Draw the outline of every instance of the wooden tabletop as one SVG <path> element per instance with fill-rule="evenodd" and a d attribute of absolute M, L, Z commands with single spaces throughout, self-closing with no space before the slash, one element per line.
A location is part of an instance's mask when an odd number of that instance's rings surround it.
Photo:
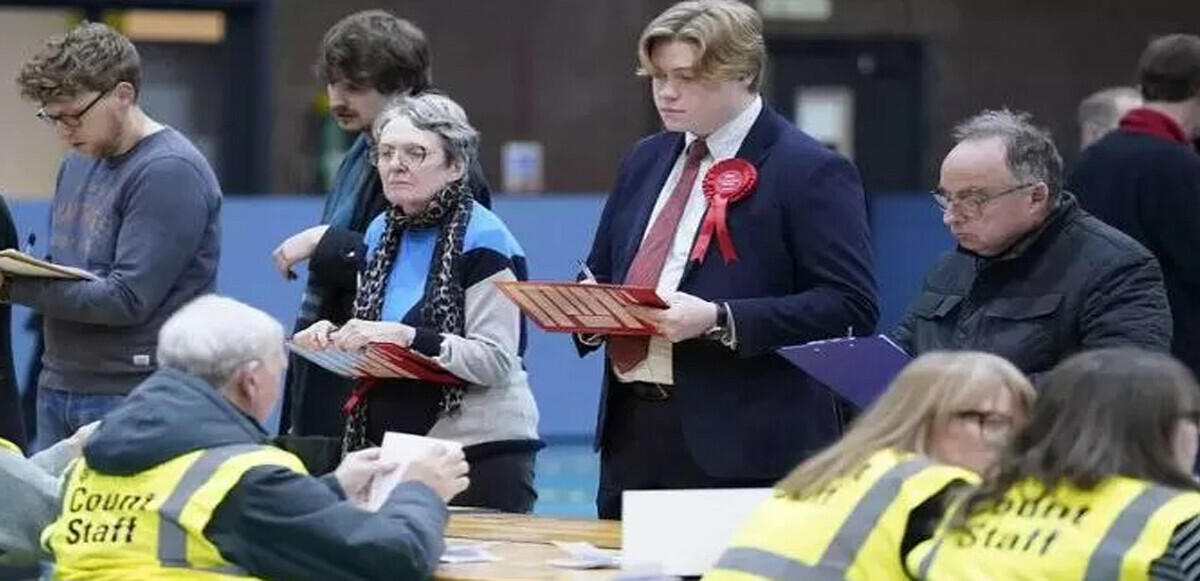
<path fill-rule="evenodd" d="M 433 581 L 608 581 L 617 575 L 618 569 L 602 569 L 578 570 L 554 567 L 546 563 L 550 560 L 568 558 L 565 552 L 550 544 L 498 541 L 486 549 L 501 560 L 496 562 L 461 564 L 441 564 L 434 574 Z M 451 543 L 466 543 L 481 542 L 474 539 L 447 539 Z"/>
<path fill-rule="evenodd" d="M 621 544 L 620 525 L 619 521 L 609 521 L 555 518 L 488 512 L 452 511 L 446 534 L 448 543 L 483 543 L 489 552 L 501 559 L 497 562 L 441 565 L 434 574 L 435 581 L 608 581 L 619 572 L 615 569 L 576 570 L 551 566 L 546 561 L 569 558 L 567 553 L 551 544 L 552 541 L 571 542 L 587 542 L 605 550 L 619 550 Z"/>
<path fill-rule="evenodd" d="M 620 522 L 615 521 L 553 518 L 502 513 L 482 513 L 460 512 L 451 514 L 445 536 L 470 539 L 508 541 L 528 543 L 548 543 L 552 541 L 573 542 L 588 542 L 600 548 L 619 549 L 621 545 Z"/>

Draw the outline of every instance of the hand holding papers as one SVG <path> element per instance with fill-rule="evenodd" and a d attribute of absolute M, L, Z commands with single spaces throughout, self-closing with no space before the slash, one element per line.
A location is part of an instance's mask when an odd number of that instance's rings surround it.
<path fill-rule="evenodd" d="M 433 360 L 395 343 L 375 342 L 358 351 L 345 351 L 334 349 L 307 349 L 289 341 L 288 346 L 291 351 L 321 367 L 344 377 L 361 378 L 392 378 L 413 379 L 447 385 L 464 385 L 464 381 L 445 370 Z"/>
<path fill-rule="evenodd" d="M 405 480 L 422 481 L 447 501 L 466 488 L 466 463 L 463 459 L 462 445 L 457 442 L 394 432 L 385 432 L 381 453 L 381 460 L 396 465 L 395 469 L 383 476 L 375 479 L 372 483 L 368 503 L 369 510 L 378 510 L 396 485 Z M 436 454 L 439 449 L 443 451 L 443 455 Z"/>
<path fill-rule="evenodd" d="M 70 280 L 101 280 L 98 276 L 90 272 L 77 268 L 50 263 L 14 249 L 0 250 L 0 272 L 5 276 L 15 276 Z"/>
<path fill-rule="evenodd" d="M 860 408 L 866 407 L 885 391 L 890 382 L 911 359 L 907 353 L 883 334 L 872 337 L 851 337 L 811 342 L 806 344 L 781 348 L 778 352 L 790 362 L 803 370 L 811 376 Z"/>
<path fill-rule="evenodd" d="M 633 315 L 628 308 L 633 305 L 666 309 L 667 305 L 653 289 L 603 284 L 554 282 L 496 282 L 499 289 L 515 303 L 526 316 L 546 332 L 585 333 L 616 335 L 651 335 L 655 333 L 654 327 Z"/>

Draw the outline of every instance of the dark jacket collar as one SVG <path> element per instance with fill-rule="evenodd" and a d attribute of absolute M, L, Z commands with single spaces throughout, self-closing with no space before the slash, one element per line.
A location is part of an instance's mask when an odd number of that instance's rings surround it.
<path fill-rule="evenodd" d="M 959 246 L 957 251 L 977 260 L 981 268 L 994 264 L 1015 261 L 1043 247 L 1055 238 L 1057 234 L 1070 220 L 1074 215 L 1081 211 L 1073 194 L 1063 191 L 1060 195 L 1057 202 L 1041 225 L 1018 239 L 1004 251 L 994 256 L 983 256 Z"/>
<path fill-rule="evenodd" d="M 86 445 L 83 453 L 90 466 L 104 473 L 123 475 L 140 472 L 180 455 L 197 450 L 236 444 L 268 444 L 268 434 L 259 423 L 231 403 L 215 388 L 199 378 L 174 369 L 165 368 L 157 371 L 131 392 L 123 404 L 107 416 Z"/>

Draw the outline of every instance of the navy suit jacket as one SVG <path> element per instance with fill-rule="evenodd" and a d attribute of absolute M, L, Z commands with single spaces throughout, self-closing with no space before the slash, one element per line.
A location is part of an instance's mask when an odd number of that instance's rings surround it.
<path fill-rule="evenodd" d="M 851 163 L 805 134 L 765 105 L 736 156 L 755 164 L 759 177 L 754 192 L 729 207 L 728 224 L 740 260 L 726 265 L 714 239 L 703 262 L 689 262 L 678 290 L 711 301 L 728 303 L 736 329 L 736 351 L 702 337 L 673 345 L 674 398 L 680 409 L 685 439 L 698 465 L 717 478 L 766 479 L 782 477 L 800 461 L 839 437 L 842 427 L 842 402 L 774 352 L 778 347 L 844 335 L 850 327 L 857 336 L 873 333 L 878 314 L 866 204 L 859 176 Z M 620 166 L 617 182 L 606 203 L 587 264 L 600 282 L 622 282 L 641 242 L 657 198 L 685 142 L 683 133 L 664 132 L 645 138 L 633 147 Z M 616 381 L 607 364 L 595 443 L 603 448 L 608 389 Z M 582 354 L 591 349 L 578 342 Z"/>

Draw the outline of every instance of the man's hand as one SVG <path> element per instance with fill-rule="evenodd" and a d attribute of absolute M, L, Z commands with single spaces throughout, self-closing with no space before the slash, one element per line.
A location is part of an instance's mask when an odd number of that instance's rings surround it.
<path fill-rule="evenodd" d="M 302 231 L 290 237 L 280 244 L 271 254 L 276 267 L 285 279 L 295 278 L 295 273 L 291 271 L 291 267 L 310 258 L 329 227 L 328 225 L 320 225 Z"/>
<path fill-rule="evenodd" d="M 311 325 L 293 336 L 292 341 L 302 348 L 310 350 L 324 350 L 329 348 L 333 345 L 330 335 L 338 329 L 333 323 L 327 320 L 321 320 Z"/>
<path fill-rule="evenodd" d="M 372 342 L 390 342 L 399 344 L 405 347 L 410 346 L 415 335 L 415 329 L 411 326 L 396 322 L 372 321 L 357 319 L 352 319 L 328 336 L 335 348 L 346 351 L 357 351 Z"/>
<path fill-rule="evenodd" d="M 576 335 L 580 341 L 585 345 L 593 347 L 597 347 L 603 344 L 606 335 L 594 333 L 580 333 Z M 578 280 L 578 284 L 589 285 L 599 284 L 587 269 L 586 271 L 586 264 L 581 262 L 581 266 L 585 269 L 583 273 L 584 277 Z"/>
<path fill-rule="evenodd" d="M 77 458 L 82 455 L 83 448 L 87 443 L 91 436 L 100 424 L 100 421 L 95 421 L 79 428 L 73 435 L 69 437 L 69 443 L 71 452 L 73 457 Z"/>
<path fill-rule="evenodd" d="M 427 454 L 411 463 L 401 478 L 403 482 L 414 481 L 423 483 L 447 502 L 469 487 L 469 468 L 461 449 L 438 446 Z"/>
<path fill-rule="evenodd" d="M 674 292 L 663 297 L 668 306 L 667 310 L 647 307 L 630 307 L 630 311 L 639 318 L 653 325 L 662 336 L 675 343 L 701 336 L 716 325 L 718 305 L 682 292 Z"/>
<path fill-rule="evenodd" d="M 335 471 L 334 476 L 348 499 L 357 507 L 366 509 L 369 499 L 371 485 L 374 479 L 383 477 L 398 467 L 394 462 L 386 462 L 382 460 L 380 448 L 370 448 L 351 453 L 346 456 Z"/>

